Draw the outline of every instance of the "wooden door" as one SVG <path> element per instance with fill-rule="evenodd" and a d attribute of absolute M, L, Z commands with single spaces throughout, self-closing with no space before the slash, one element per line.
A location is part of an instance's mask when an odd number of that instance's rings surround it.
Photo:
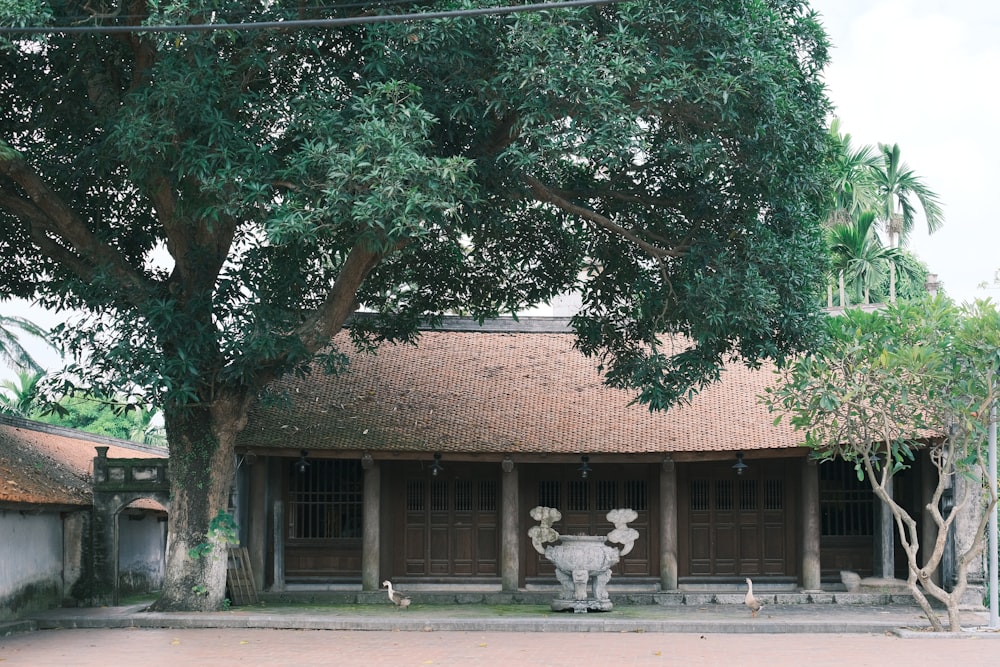
<path fill-rule="evenodd" d="M 680 550 L 680 576 L 700 577 L 791 576 L 797 572 L 795 542 L 796 530 L 794 498 L 797 492 L 796 479 L 789 471 L 795 467 L 780 461 L 756 461 L 741 475 L 737 475 L 728 462 L 685 465 L 679 488 Z"/>
<path fill-rule="evenodd" d="M 405 492 L 399 499 L 401 515 L 405 517 L 402 530 L 402 547 L 396 559 L 395 571 L 407 576 L 440 577 L 498 576 L 499 532 L 498 520 L 499 500 L 499 468 L 494 465 L 473 465 L 453 463 L 437 476 L 432 476 L 423 471 L 405 476 L 404 484 Z"/>

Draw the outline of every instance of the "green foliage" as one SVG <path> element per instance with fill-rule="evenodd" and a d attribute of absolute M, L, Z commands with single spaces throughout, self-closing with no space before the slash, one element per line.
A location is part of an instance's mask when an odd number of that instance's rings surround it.
<path fill-rule="evenodd" d="M 108 393 L 129 383 L 148 388 L 156 405 L 195 406 L 228 389 L 255 390 L 276 373 L 302 371 L 332 330 L 322 309 L 354 248 L 378 253 L 355 296 L 379 315 L 354 331 L 359 344 L 411 339 L 421 318 L 462 311 L 480 318 L 517 310 L 571 288 L 584 291 L 584 311 L 575 319 L 583 350 L 604 359 L 610 383 L 633 389 L 652 407 L 665 408 L 713 378 L 727 357 L 753 364 L 800 350 L 812 334 L 822 246 L 816 227 L 828 189 L 822 72 L 827 39 L 804 2 L 679 3 L 633 2 L 586 9 L 326 30 L 224 32 L 119 40 L 95 35 L 51 36 L 45 49 L 22 41 L 0 64 L 7 85 L 0 90 L 0 136 L 17 152 L 0 174 L 1 216 L 10 232 L 0 244 L 0 291 L 39 298 L 50 307 L 83 309 L 86 317 L 56 332 L 72 354 L 97 353 L 71 371 Z M 153 4 L 152 22 L 183 22 L 211 10 L 216 21 L 302 18 L 299 3 L 192 2 Z M 656 335 L 687 334 L 695 345 L 680 355 L 663 353 Z M 74 249 L 70 255 L 41 237 L 43 227 Z M 148 259 L 169 251 L 168 272 Z M 54 23 L 71 21 L 54 4 Z"/>
<path fill-rule="evenodd" d="M 239 544 L 238 527 L 233 516 L 220 509 L 217 515 L 210 521 L 207 540 L 189 549 L 188 554 L 190 558 L 197 559 L 205 557 L 212 553 L 215 546 L 221 544 L 226 545 Z"/>
<path fill-rule="evenodd" d="M 52 17 L 52 13 L 47 3 L 42 0 L 0 0 L 0 25 L 18 27 L 45 25 Z M 5 48 L 11 48 L 6 36 L 0 36 L 0 53 Z M 0 151 L 2 151 L 2 142 L 0 142 Z"/>
<path fill-rule="evenodd" d="M 150 444 L 164 444 L 156 429 L 152 424 L 156 411 L 121 402 L 120 400 L 103 398 L 99 396 L 75 395 L 65 395 L 54 402 L 32 411 L 30 417 L 38 421 L 62 426 L 100 435 Z"/>
<path fill-rule="evenodd" d="M 26 371 L 40 372 L 42 369 L 26 350 L 13 330 L 17 329 L 29 335 L 48 341 L 46 332 L 40 327 L 31 321 L 21 317 L 0 315 L 0 360 L 17 370 Z"/>
<path fill-rule="evenodd" d="M 943 214 L 938 197 L 901 159 L 899 145 L 852 146 L 850 134 L 841 134 L 839 120 L 835 118 L 828 131 L 832 151 L 829 158 L 834 180 L 828 201 L 827 240 L 831 255 L 831 282 L 836 286 L 842 279 L 846 292 L 847 303 L 882 303 L 902 299 L 923 299 L 926 295 L 927 267 L 914 256 L 897 248 L 906 244 L 913 227 L 918 207 L 924 212 L 930 234 L 943 225 Z M 888 243 L 884 245 L 877 232 L 877 227 L 885 232 Z"/>
<path fill-rule="evenodd" d="M 83 313 L 54 332 L 74 362 L 57 381 L 110 397 L 139 388 L 134 402 L 161 407 L 171 442 L 171 482 L 221 502 L 230 471 L 209 464 L 211 453 L 231 449 L 251 398 L 284 373 L 312 373 L 315 354 L 324 370 L 341 370 L 343 353 L 328 346 L 360 302 L 375 314 L 351 322 L 353 344 L 369 350 L 384 340 L 413 341 L 419 323 L 458 311 L 482 319 L 541 303 L 571 289 L 582 292 L 584 308 L 573 321 L 582 351 L 600 360 L 610 384 L 628 389 L 651 408 L 666 409 L 713 380 L 729 358 L 753 365 L 808 349 L 816 334 L 824 249 L 819 227 L 829 189 L 827 102 L 822 81 L 828 43 L 814 13 L 801 0 L 639 0 L 602 6 L 450 20 L 368 24 L 335 29 L 223 31 L 166 35 L 53 34 L 42 43 L 25 38 L 0 56 L 0 292 Z M 346 3 L 315 9 L 300 2 L 244 3 L 233 0 L 185 0 L 133 5 L 102 23 L 243 22 L 357 16 L 393 10 Z M 76 4 L 48 3 L 54 24 L 77 21 Z M 673 350 L 660 345 L 665 335 L 685 335 L 691 344 Z M 210 516 L 218 507 L 191 507 L 172 516 Z M 23 13 L 0 4 L 0 22 L 16 22 Z M 445 0 L 422 4 L 426 12 L 458 6 Z M 459 6 L 487 6 L 483 0 L 464 0 Z"/>
<path fill-rule="evenodd" d="M 918 445 L 947 451 L 947 458 L 938 460 L 945 475 L 975 463 L 985 439 L 990 404 L 995 392 L 993 385 L 1000 362 L 1000 315 L 992 302 L 984 301 L 960 309 L 940 295 L 934 299 L 905 303 L 872 313 L 849 309 L 841 316 L 828 318 L 825 343 L 809 355 L 792 364 L 766 398 L 772 410 L 788 416 L 795 427 L 803 431 L 806 445 L 821 459 L 841 458 L 855 463 L 860 478 L 887 465 L 892 473 L 908 466 Z"/>
<path fill-rule="evenodd" d="M 44 373 L 38 372 L 18 371 L 17 376 L 17 381 L 4 380 L 0 385 L 0 413 L 27 418 L 31 417 L 37 410 L 40 402 L 39 389 L 39 384 L 44 377 Z"/>
<path fill-rule="evenodd" d="M 995 510 L 998 489 L 981 486 L 990 411 L 997 398 L 996 379 L 1000 364 L 1000 312 L 989 300 L 960 308 L 942 296 L 918 302 L 911 302 L 872 313 L 847 310 L 843 316 L 829 317 L 826 342 L 811 354 L 792 364 L 765 399 L 773 410 L 790 415 L 792 425 L 804 432 L 805 443 L 819 460 L 840 458 L 853 463 L 859 479 L 867 478 L 875 494 L 891 511 L 907 564 L 907 586 L 935 630 L 944 628 L 928 596 L 946 604 L 951 631 L 961 630 L 960 604 L 967 586 L 969 566 L 982 556 L 988 515 Z M 893 476 L 911 465 L 920 450 L 927 451 L 922 463 L 936 468 L 937 486 L 921 503 L 920 514 L 934 522 L 936 541 L 921 533 L 919 518 L 892 497 Z M 947 590 L 936 584 L 931 576 L 944 558 L 946 539 L 958 515 L 977 516 L 971 539 L 955 555 L 955 581 Z M 955 490 L 954 507 L 945 518 L 939 503 L 947 486 Z M 958 476 L 968 476 L 971 483 L 955 484 Z"/>

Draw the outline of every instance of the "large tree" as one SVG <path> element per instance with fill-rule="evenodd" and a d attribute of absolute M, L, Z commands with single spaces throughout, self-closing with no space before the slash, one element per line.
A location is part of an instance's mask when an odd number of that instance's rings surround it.
<path fill-rule="evenodd" d="M 906 558 L 908 587 L 936 630 L 944 629 L 928 599 L 936 599 L 947 607 L 949 629 L 960 631 L 959 606 L 966 591 L 968 568 L 982 555 L 989 512 L 994 511 L 998 491 L 980 483 L 986 467 L 985 447 L 991 407 L 996 399 L 996 379 L 1000 364 L 1000 312 L 992 302 L 981 302 L 959 309 L 942 295 L 870 313 L 849 309 L 843 315 L 827 318 L 825 342 L 810 354 L 792 363 L 767 398 L 771 407 L 804 433 L 804 442 L 820 460 L 842 459 L 854 464 L 859 479 L 868 479 L 876 496 L 890 508 Z M 921 514 L 909 511 L 892 496 L 893 477 L 911 465 L 921 451 L 926 451 L 925 464 L 935 467 L 938 482 L 920 512 L 926 512 L 936 527 L 935 540 L 919 529 Z M 954 585 L 949 591 L 934 581 L 933 575 L 942 562 L 949 533 L 963 512 L 977 517 L 971 539 L 958 550 Z M 954 509 L 945 516 L 940 500 L 947 489 L 954 489 Z"/>
<path fill-rule="evenodd" d="M 281 374 L 306 372 L 312 359 L 336 372 L 342 357 L 328 345 L 360 303 L 378 315 L 351 324 L 357 345 L 413 338 L 419 321 L 457 310 L 484 318 L 546 300 L 565 289 L 581 290 L 584 308 L 573 321 L 582 351 L 600 357 L 609 384 L 634 390 L 651 408 L 665 408 L 716 378 L 725 359 L 782 359 L 806 346 L 817 328 L 816 297 L 823 280 L 820 222 L 829 181 L 825 167 L 827 102 L 821 79 L 827 40 L 811 9 L 797 0 L 692 0 L 684 2 L 635 1 L 576 9 L 337 27 L 205 31 L 162 34 L 81 32 L 10 36 L 0 59 L 0 272 L 0 290 L 86 314 L 63 330 L 70 351 L 91 356 L 70 373 L 111 395 L 125 386 L 145 387 L 164 415 L 171 455 L 171 544 L 161 608 L 216 608 L 223 600 L 225 559 L 197 557 L 226 537 L 215 520 L 226 506 L 233 470 L 233 442 L 259 389 Z M 289 20 L 334 17 L 375 18 L 386 6 L 188 0 L 156 3 L 131 0 L 117 12 L 95 13 L 88 24 L 122 26 Z M 76 25 L 93 4 L 23 1 L 3 4 L 6 23 Z M 450 1 L 407 5 L 412 11 L 451 10 L 488 4 Z M 667 350 L 658 345 L 663 333 L 687 335 L 690 345 Z"/>

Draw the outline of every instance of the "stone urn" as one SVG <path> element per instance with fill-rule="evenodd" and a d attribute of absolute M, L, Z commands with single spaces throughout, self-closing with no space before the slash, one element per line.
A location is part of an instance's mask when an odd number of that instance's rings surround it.
<path fill-rule="evenodd" d="M 577 613 L 593 611 L 610 611 L 613 605 L 605 588 L 611 577 L 611 570 L 619 561 L 621 556 L 630 552 L 639 532 L 626 526 L 637 517 L 637 513 L 630 509 L 611 510 L 606 517 L 616 527 L 607 536 L 577 535 L 559 535 L 551 525 L 561 519 L 561 513 L 556 509 L 539 506 L 533 509 L 530 516 L 541 524 L 528 530 L 535 550 L 546 557 L 556 567 L 556 576 L 562 587 L 559 597 L 552 601 L 551 608 L 556 611 L 572 610 Z M 609 542 L 621 544 L 622 547 L 611 546 Z"/>

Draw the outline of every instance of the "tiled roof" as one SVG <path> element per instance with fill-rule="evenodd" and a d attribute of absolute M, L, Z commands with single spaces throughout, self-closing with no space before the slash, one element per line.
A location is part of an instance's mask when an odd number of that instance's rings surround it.
<path fill-rule="evenodd" d="M 95 446 L 109 446 L 108 456 L 115 458 L 143 458 L 161 455 L 129 442 L 95 436 L 86 433 L 25 420 L 3 417 L 0 421 L 0 504 L 56 505 L 61 506 L 86 506 L 92 503 L 91 484 Z"/>
<path fill-rule="evenodd" d="M 573 348 L 574 336 L 566 333 L 494 333 L 459 331 L 422 332 L 417 345 L 383 345 L 375 355 L 351 353 L 348 372 L 331 377 L 318 370 L 306 378 L 285 378 L 272 388 L 289 396 L 290 402 L 255 406 L 238 444 L 243 447 L 402 452 L 622 454 L 797 448 L 802 438 L 786 425 L 773 426 L 774 417 L 757 399 L 774 376 L 770 369 L 752 371 L 737 365 L 726 367 L 721 380 L 694 398 L 692 403 L 654 414 L 641 405 L 629 405 L 632 395 L 603 385 L 594 360 L 585 357 Z M 345 338 L 339 341 L 346 350 L 349 346 Z"/>

